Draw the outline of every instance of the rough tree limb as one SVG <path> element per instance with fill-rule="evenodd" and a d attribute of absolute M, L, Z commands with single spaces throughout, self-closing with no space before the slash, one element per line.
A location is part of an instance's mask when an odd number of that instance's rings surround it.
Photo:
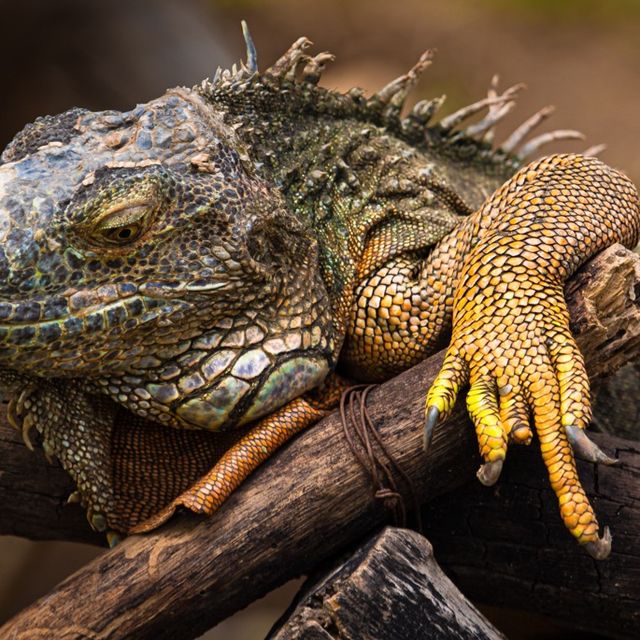
<path fill-rule="evenodd" d="M 511 460 L 497 486 L 489 489 L 473 482 L 436 499 L 422 508 L 425 533 L 433 545 L 436 560 L 462 591 L 476 602 L 526 610 L 556 618 L 570 626 L 612 637 L 638 638 L 640 626 L 640 443 L 609 436 L 593 437 L 606 450 L 620 459 L 620 466 L 610 467 L 579 463 L 580 478 L 589 495 L 595 496 L 594 505 L 600 520 L 609 524 L 614 534 L 614 546 L 610 559 L 599 563 L 571 552 L 572 543 L 559 520 L 543 464 L 533 448 L 521 448 L 510 453 Z"/>
<path fill-rule="evenodd" d="M 296 439 L 241 487 L 220 512 L 207 521 L 186 516 L 177 518 L 153 534 L 129 538 L 58 585 L 54 591 L 10 620 L 0 631 L 0 637 L 31 639 L 42 637 L 85 638 L 192 638 L 292 577 L 308 571 L 383 522 L 387 516 L 373 498 L 369 482 L 343 440 L 339 418 L 334 414 Z M 411 478 L 425 502 L 459 486 L 472 477 L 479 461 L 473 433 L 460 408 L 436 433 L 429 457 L 421 453 L 421 433 L 425 392 L 443 360 L 439 354 L 381 386 L 370 395 L 369 410 L 387 447 Z M 603 375 L 637 355 L 640 348 L 640 308 L 634 292 L 640 282 L 640 259 L 617 245 L 595 259 L 580 279 L 580 291 L 572 290 L 570 305 L 588 367 L 593 376 Z M 594 563 L 565 533 L 565 563 Z M 637 562 L 640 552 L 636 544 L 624 550 L 625 560 Z M 613 523 L 614 557 L 619 553 L 617 520 Z M 605 589 L 616 590 L 613 578 Z M 635 591 L 636 610 L 640 599 Z M 554 500 L 547 508 L 556 509 Z"/>
<path fill-rule="evenodd" d="M 319 577 L 315 576 L 305 583 L 297 601 L 289 609 L 271 631 L 268 640 L 344 640 L 348 638 L 360 638 L 364 640 L 417 640 L 425 638 L 432 640 L 507 640 L 504 636 L 465 598 L 441 570 L 434 558 L 432 547 L 424 537 L 412 531 L 387 526 L 346 558 L 342 558 Z"/>

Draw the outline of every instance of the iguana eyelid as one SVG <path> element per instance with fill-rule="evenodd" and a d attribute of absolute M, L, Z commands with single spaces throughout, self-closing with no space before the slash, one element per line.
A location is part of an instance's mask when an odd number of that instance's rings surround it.
<path fill-rule="evenodd" d="M 115 209 L 109 212 L 102 217 L 96 226 L 96 230 L 108 230 L 120 227 L 137 224 L 149 213 L 154 209 L 152 203 L 146 202 L 130 203 L 124 206 Z"/>

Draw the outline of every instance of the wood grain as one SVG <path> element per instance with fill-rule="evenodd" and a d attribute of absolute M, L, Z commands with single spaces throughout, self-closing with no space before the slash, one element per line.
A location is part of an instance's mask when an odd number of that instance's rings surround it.
<path fill-rule="evenodd" d="M 355 552 L 341 559 L 322 574 L 307 581 L 303 587 L 298 599 L 271 631 L 268 640 L 346 640 L 352 638 L 367 640 L 422 640 L 506 640 L 504 636 L 467 600 L 441 570 L 434 558 L 432 547 L 423 536 L 410 530 L 387 527 L 360 546 Z"/>

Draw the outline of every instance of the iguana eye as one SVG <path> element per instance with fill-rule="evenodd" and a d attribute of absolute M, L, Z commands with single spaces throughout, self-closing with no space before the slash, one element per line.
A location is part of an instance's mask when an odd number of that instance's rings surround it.
<path fill-rule="evenodd" d="M 152 211 L 153 207 L 147 203 L 139 203 L 125 206 L 109 212 L 102 217 L 95 228 L 94 237 L 110 244 L 124 245 L 135 241 L 141 236 L 147 225 L 145 224 L 147 215 Z"/>
<path fill-rule="evenodd" d="M 103 239 L 113 243 L 124 244 L 136 240 L 141 234 L 142 228 L 138 225 L 129 225 L 129 226 L 112 229 L 106 229 L 101 232 Z"/>

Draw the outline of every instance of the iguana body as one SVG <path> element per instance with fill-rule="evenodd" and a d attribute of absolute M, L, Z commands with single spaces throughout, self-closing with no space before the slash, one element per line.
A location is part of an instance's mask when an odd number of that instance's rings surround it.
<path fill-rule="evenodd" d="M 595 556 L 607 553 L 609 542 L 598 538 L 598 523 L 577 479 L 569 439 L 590 459 L 604 458 L 582 435 L 590 417 L 587 377 L 570 333 L 561 284 L 589 257 L 612 242 L 636 243 L 640 224 L 637 192 L 625 177 L 591 157 L 554 155 L 518 171 L 522 158 L 510 152 L 540 116 L 536 116 L 496 151 L 486 140 L 492 127 L 511 106 L 515 87 L 430 126 L 440 100 L 418 104 L 406 119 L 399 116 L 407 94 L 431 58 L 427 53 L 411 71 L 368 100 L 355 91 L 343 96 L 315 86 L 328 54 L 309 58 L 302 38 L 269 70 L 258 74 L 253 47 L 248 38 L 248 67 L 221 73 L 191 90 L 177 88 L 129 113 L 72 111 L 31 124 L 5 149 L 0 167 L 0 232 L 2 236 L 0 302 L 0 380 L 14 392 L 9 417 L 27 436 L 33 425 L 42 434 L 45 451 L 57 457 L 74 478 L 91 523 L 98 529 L 147 530 L 165 520 L 178 505 L 211 514 L 249 473 L 291 435 L 326 415 L 350 380 L 378 381 L 394 375 L 446 344 L 453 317 L 453 337 L 442 372 L 428 396 L 427 432 L 451 407 L 462 384 L 472 382 L 467 401 L 486 464 L 478 475 L 486 483 L 496 481 L 509 440 L 528 443 L 530 409 L 566 526 Z M 453 129 L 460 120 L 488 105 L 488 117 L 461 133 Z"/>

